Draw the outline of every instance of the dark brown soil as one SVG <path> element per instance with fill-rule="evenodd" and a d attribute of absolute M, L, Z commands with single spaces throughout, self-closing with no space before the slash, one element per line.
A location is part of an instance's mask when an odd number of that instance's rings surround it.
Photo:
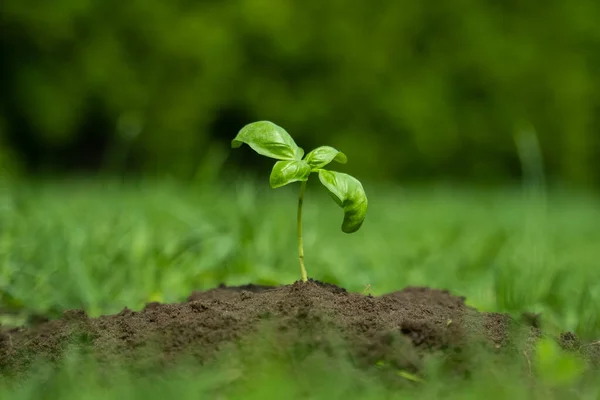
<path fill-rule="evenodd" d="M 0 370 L 5 374 L 14 375 L 26 371 L 31 362 L 39 358 L 52 361 L 60 360 L 70 346 L 76 346 L 102 362 L 123 362 L 127 365 L 142 367 L 164 367 L 184 357 L 198 363 L 206 363 L 223 347 L 242 344 L 269 332 L 274 347 L 278 343 L 281 349 L 300 349 L 305 355 L 316 349 L 332 353 L 344 347 L 356 366 L 367 367 L 382 362 L 407 371 L 419 372 L 424 354 L 441 353 L 454 371 L 468 370 L 469 352 L 488 348 L 494 353 L 527 351 L 526 345 L 541 334 L 536 324 L 513 320 L 506 314 L 482 313 L 465 305 L 464 298 L 454 296 L 445 291 L 414 287 L 377 297 L 348 292 L 336 286 L 313 281 L 277 287 L 249 285 L 238 287 L 221 287 L 203 292 L 193 292 L 186 302 L 178 304 L 149 303 L 143 310 L 135 312 L 126 308 L 118 314 L 89 319 L 83 310 L 65 311 L 61 319 L 44 322 L 32 327 L 0 328 Z M 570 346 L 577 346 L 573 335 L 568 334 Z"/>

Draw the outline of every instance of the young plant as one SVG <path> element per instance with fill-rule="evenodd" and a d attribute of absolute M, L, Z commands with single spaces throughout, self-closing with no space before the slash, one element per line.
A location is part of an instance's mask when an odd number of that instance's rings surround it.
<path fill-rule="evenodd" d="M 270 176 L 270 186 L 275 189 L 297 181 L 301 182 L 298 204 L 297 221 L 298 249 L 302 280 L 307 282 L 307 275 L 304 263 L 304 255 L 302 233 L 302 209 L 307 180 L 312 172 L 317 172 L 321 182 L 328 190 L 332 198 L 344 210 L 344 218 L 341 228 L 344 233 L 355 233 L 362 225 L 365 218 L 368 206 L 367 198 L 362 185 L 356 178 L 344 173 L 327 170 L 323 168 L 334 160 L 345 165 L 347 158 L 345 154 L 329 146 L 322 146 L 315 149 L 304 156 L 304 150 L 296 145 L 292 137 L 282 128 L 269 121 L 259 121 L 244 126 L 233 140 L 231 144 L 232 148 L 239 148 L 244 142 L 261 155 L 279 160 L 273 166 Z"/>

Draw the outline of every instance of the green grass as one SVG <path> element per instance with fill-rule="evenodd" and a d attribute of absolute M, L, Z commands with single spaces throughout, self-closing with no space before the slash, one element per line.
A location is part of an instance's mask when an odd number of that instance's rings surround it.
<path fill-rule="evenodd" d="M 296 187 L 271 191 L 266 181 L 236 182 L 221 186 L 199 183 L 189 186 L 164 181 L 129 184 L 78 181 L 13 185 L 0 192 L 0 290 L 3 306 L 56 315 L 64 309 L 84 307 L 92 315 L 115 313 L 126 307 L 139 310 L 147 301 L 181 302 L 192 290 L 210 288 L 222 282 L 232 285 L 248 283 L 285 284 L 300 279 L 295 238 Z M 338 284 L 352 291 L 363 291 L 368 284 L 373 295 L 399 290 L 408 285 L 423 285 L 450 290 L 481 310 L 519 313 L 523 311 L 542 312 L 545 327 L 554 332 L 571 330 L 587 340 L 600 340 L 600 198 L 591 194 L 561 191 L 528 195 L 519 188 L 480 190 L 444 186 L 417 188 L 385 187 L 365 183 L 370 209 L 363 228 L 353 235 L 341 233 L 342 212 L 315 182 L 309 182 L 304 211 L 304 242 L 308 277 Z M 236 352 L 203 369 L 183 369 L 160 379 L 116 373 L 107 388 L 93 367 L 80 360 L 71 360 L 58 372 L 48 370 L 22 385 L 0 384 L 0 397 L 15 399 L 39 398 L 84 399 L 119 398 L 161 398 L 168 395 L 183 398 L 232 398 L 255 399 L 298 397 L 308 394 L 310 398 L 407 398 L 400 395 L 422 396 L 426 398 L 531 398 L 532 393 L 513 368 L 481 368 L 480 376 L 467 382 L 453 382 L 442 377 L 424 384 L 405 386 L 398 392 L 391 391 L 370 374 L 357 371 L 344 360 L 307 359 L 300 369 L 263 347 L 248 351 L 259 352 L 260 363 L 248 365 L 249 355 Z M 535 395 L 596 399 L 600 394 L 600 384 L 591 382 L 576 387 L 563 384 L 563 392 L 545 392 L 559 386 L 559 377 L 534 390 Z"/>

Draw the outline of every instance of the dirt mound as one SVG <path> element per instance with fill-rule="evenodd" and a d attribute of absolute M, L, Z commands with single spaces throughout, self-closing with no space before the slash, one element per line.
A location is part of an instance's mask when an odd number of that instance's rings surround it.
<path fill-rule="evenodd" d="M 306 353 L 316 349 L 333 352 L 343 344 L 358 365 L 369 366 L 382 361 L 408 371 L 419 371 L 424 353 L 443 351 L 446 359 L 459 364 L 464 362 L 468 349 L 483 346 L 495 351 L 512 348 L 508 333 L 516 326 L 525 331 L 528 337 L 539 335 L 538 329 L 530 325 L 521 325 L 505 314 L 481 313 L 465 305 L 464 298 L 454 296 L 446 291 L 412 287 L 396 292 L 376 297 L 352 293 L 336 286 L 315 281 L 275 287 L 251 285 L 232 287 L 223 286 L 203 292 L 193 292 L 186 302 L 178 304 L 149 303 L 142 311 L 135 312 L 126 308 L 118 314 L 91 318 L 82 310 L 65 311 L 62 318 L 34 326 L 0 330 L 0 368 L 4 374 L 14 374 L 26 371 L 31 362 L 39 358 L 52 361 L 60 360 L 69 346 L 76 346 L 95 356 L 101 362 L 124 362 L 128 365 L 143 367 L 164 367 L 183 357 L 202 363 L 211 359 L 221 347 L 244 342 L 261 333 L 264 326 L 273 336 L 273 341 L 280 341 L 288 348 L 303 349 Z"/>

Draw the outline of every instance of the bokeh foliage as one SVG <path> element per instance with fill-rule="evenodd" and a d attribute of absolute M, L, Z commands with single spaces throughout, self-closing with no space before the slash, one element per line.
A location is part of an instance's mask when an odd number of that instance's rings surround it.
<path fill-rule="evenodd" d="M 203 157 L 225 146 L 243 124 L 260 119 L 271 119 L 292 133 L 304 148 L 327 144 L 339 147 L 352 159 L 351 169 L 364 166 L 361 177 L 383 178 L 445 176 L 486 180 L 518 176 L 520 166 L 512 135 L 530 125 L 536 129 L 549 175 L 576 183 L 599 183 L 600 171 L 593 166 L 600 153 L 600 84 L 596 77 L 600 67 L 600 4 L 596 1 L 524 1 L 442 0 L 432 3 L 401 0 L 349 3 L 341 1 L 295 0 L 166 1 L 148 0 L 72 0 L 40 1 L 4 0 L 2 21 L 3 97 L 0 107 L 0 158 L 8 160 L 8 152 L 16 148 L 26 164 L 40 166 L 66 165 L 68 159 L 81 164 L 102 153 L 97 165 L 111 168 L 126 147 L 142 170 L 189 174 Z"/>

